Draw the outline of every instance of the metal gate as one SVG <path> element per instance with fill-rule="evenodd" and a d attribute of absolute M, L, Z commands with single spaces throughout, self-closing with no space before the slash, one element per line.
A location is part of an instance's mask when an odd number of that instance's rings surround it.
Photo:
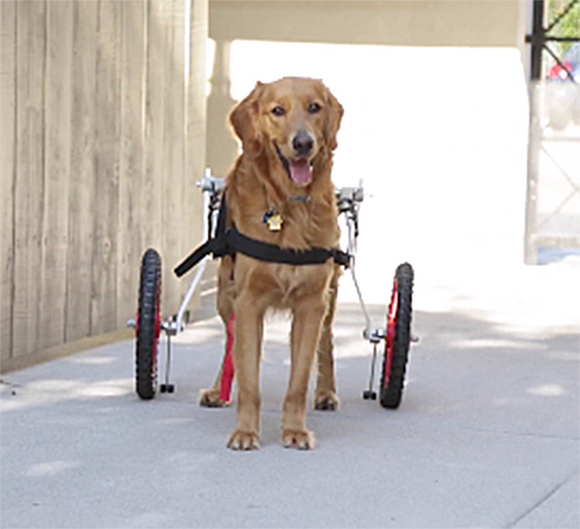
<path fill-rule="evenodd" d="M 531 67 L 530 100 L 530 135 L 529 139 L 525 247 L 525 263 L 530 264 L 542 264 L 580 254 L 580 0 L 534 0 L 532 32 L 526 36 L 526 41 L 530 46 Z"/>

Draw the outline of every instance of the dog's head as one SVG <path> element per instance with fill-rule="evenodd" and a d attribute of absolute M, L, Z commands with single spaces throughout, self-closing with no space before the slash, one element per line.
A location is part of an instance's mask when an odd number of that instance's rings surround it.
<path fill-rule="evenodd" d="M 313 167 L 317 157 L 330 155 L 337 146 L 336 137 L 344 109 L 322 81 L 306 78 L 284 78 L 268 84 L 258 82 L 253 91 L 235 107 L 230 116 L 230 120 L 235 132 L 242 142 L 243 152 L 252 159 L 265 154 L 277 159 L 293 183 L 300 187 L 308 186 L 313 180 Z"/>

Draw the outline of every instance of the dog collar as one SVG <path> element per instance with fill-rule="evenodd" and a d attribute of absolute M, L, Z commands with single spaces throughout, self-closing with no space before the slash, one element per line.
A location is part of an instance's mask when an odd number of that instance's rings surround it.
<path fill-rule="evenodd" d="M 312 196 L 308 195 L 298 195 L 296 196 L 292 196 L 288 198 L 288 201 L 291 202 L 306 203 L 310 202 Z"/>
<path fill-rule="evenodd" d="M 270 208 L 269 210 L 264 213 L 262 223 L 267 224 L 269 231 L 280 231 L 284 222 L 282 216 L 274 208 Z M 288 197 L 288 202 L 299 203 L 309 203 L 311 199 L 310 195 L 299 195 L 295 196 Z"/>

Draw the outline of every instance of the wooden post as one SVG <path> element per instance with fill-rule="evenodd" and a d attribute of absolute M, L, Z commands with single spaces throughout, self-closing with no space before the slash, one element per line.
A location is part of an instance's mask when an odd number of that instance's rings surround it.
<path fill-rule="evenodd" d="M 117 326 L 123 326 L 127 320 L 135 315 L 137 308 L 137 298 L 141 257 L 145 250 L 143 231 L 143 224 L 147 223 L 148 213 L 143 204 L 145 177 L 145 145 L 144 141 L 145 119 L 146 30 L 146 2 L 139 1 L 121 2 L 122 9 L 121 16 L 121 98 L 119 200 L 118 268 L 117 281 Z"/>
<path fill-rule="evenodd" d="M 96 75 L 98 2 L 73 2 L 72 53 L 72 63 L 71 70 L 74 74 L 72 79 L 71 110 L 71 143 L 70 162 L 68 244 L 66 287 L 66 317 L 65 342 L 73 341 L 90 335 L 90 323 L 92 268 L 94 237 L 94 227 L 96 176 L 95 151 L 96 138 L 95 123 L 97 111 L 96 104 Z"/>
<path fill-rule="evenodd" d="M 24 2 L 16 1 L 16 85 L 17 99 L 16 122 L 16 177 L 14 181 L 14 247 L 13 334 L 12 343 L 14 354 L 22 356 L 33 353 L 39 349 L 38 331 L 42 313 L 40 305 L 42 249 L 42 230 L 44 215 L 44 117 L 46 57 L 46 2 Z"/>
<path fill-rule="evenodd" d="M 47 45 L 44 108 L 44 167 L 42 232 L 40 273 L 36 279 L 40 287 L 40 297 L 39 304 L 41 312 L 38 322 L 39 346 L 43 348 L 52 347 L 64 341 L 65 331 L 66 282 L 67 264 L 70 162 L 71 136 L 71 69 L 72 47 L 72 6 L 70 2 L 50 2 L 46 3 L 47 30 L 46 41 Z"/>
<path fill-rule="evenodd" d="M 116 328 L 117 316 L 116 311 L 117 289 L 117 262 L 119 221 L 119 168 L 120 106 L 120 21 L 121 2 L 99 1 L 98 21 L 96 99 L 97 111 L 95 118 L 96 132 L 95 154 L 96 160 L 96 185 L 93 191 L 95 204 L 94 219 L 94 242 L 92 262 L 91 334 L 95 335 Z"/>
<path fill-rule="evenodd" d="M 12 356 L 13 300 L 14 290 L 14 195 L 16 159 L 16 1 L 1 1 L 0 6 L 1 25 L 0 30 L 0 61 L 0 121 L 2 128 L 0 136 L 2 156 L 1 157 L 0 195 L 2 202 L 1 214 L 0 269 L 0 361 L 8 359 Z"/>

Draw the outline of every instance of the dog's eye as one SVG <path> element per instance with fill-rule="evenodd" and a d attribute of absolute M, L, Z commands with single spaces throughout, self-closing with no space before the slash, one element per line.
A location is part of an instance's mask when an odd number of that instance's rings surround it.
<path fill-rule="evenodd" d="M 312 114 L 318 113 L 322 108 L 320 104 L 316 102 L 313 102 L 309 104 L 308 108 L 308 112 Z"/>
<path fill-rule="evenodd" d="M 280 116 L 284 116 L 285 114 L 285 109 L 281 106 L 275 106 L 271 111 L 272 114 L 279 117 Z"/>

